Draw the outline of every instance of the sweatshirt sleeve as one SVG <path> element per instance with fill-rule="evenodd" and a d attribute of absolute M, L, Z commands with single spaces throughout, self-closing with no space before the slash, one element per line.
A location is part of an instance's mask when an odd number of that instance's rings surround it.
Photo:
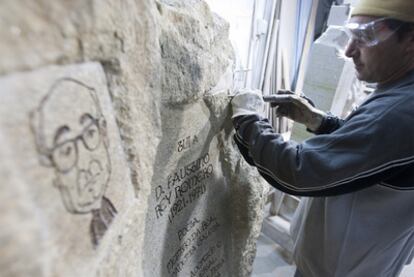
<path fill-rule="evenodd" d="M 326 196 L 342 194 L 358 190 L 382 182 L 386 182 L 414 165 L 412 133 L 401 140 L 399 144 L 395 145 L 395 135 L 404 135 L 404 126 L 397 130 L 392 126 L 395 118 L 387 112 L 380 114 L 371 114 L 368 109 L 363 108 L 344 123 L 341 127 L 331 133 L 318 135 L 307 140 L 300 144 L 293 141 L 284 141 L 282 136 L 274 131 L 268 120 L 257 115 L 240 116 L 233 120 L 236 131 L 235 140 L 246 160 L 252 165 L 256 166 L 262 176 L 274 187 L 289 194 L 304 196 Z M 412 182 L 409 186 L 414 186 Z"/>
<path fill-rule="evenodd" d="M 309 130 L 311 129 L 306 129 L 310 132 L 316 134 L 327 134 L 331 133 L 339 128 L 344 124 L 345 120 L 338 118 L 340 117 L 335 116 L 328 112 L 325 117 L 324 117 L 320 126 L 317 130 L 313 131 Z"/>

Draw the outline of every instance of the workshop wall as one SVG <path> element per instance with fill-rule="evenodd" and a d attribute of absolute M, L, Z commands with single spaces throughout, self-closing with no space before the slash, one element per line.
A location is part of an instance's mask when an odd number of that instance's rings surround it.
<path fill-rule="evenodd" d="M 231 90 L 233 50 L 228 40 L 228 25 L 199 0 L 133 0 L 13 1 L 0 2 L 1 27 L 0 62 L 0 177 L 2 181 L 0 188 L 0 276 L 249 276 L 255 254 L 255 243 L 260 231 L 267 188 L 256 172 L 243 161 L 233 143 L 228 94 Z"/>

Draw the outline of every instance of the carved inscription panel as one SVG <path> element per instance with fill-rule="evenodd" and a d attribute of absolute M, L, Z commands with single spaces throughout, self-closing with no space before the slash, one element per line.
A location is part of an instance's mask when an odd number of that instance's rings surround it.
<path fill-rule="evenodd" d="M 156 162 L 156 169 L 157 175 L 153 178 L 152 189 L 149 201 L 149 210 L 146 223 L 146 258 L 144 258 L 144 272 L 149 276 L 188 276 L 195 277 L 228 276 L 229 264 L 226 249 L 229 245 L 230 231 L 227 218 L 226 185 L 220 162 L 220 151 L 217 139 L 217 128 L 211 127 L 209 110 L 200 102 L 181 110 L 173 109 L 164 109 L 163 124 L 167 126 L 175 126 L 175 128 L 168 127 L 160 144 Z"/>
<path fill-rule="evenodd" d="M 0 238 L 7 237 L 13 246 L 13 250 L 0 248 L 0 255 L 15 255 L 8 264 L 22 276 L 36 276 L 35 270 L 26 271 L 25 262 L 30 263 L 53 275 L 80 276 L 91 276 L 94 268 L 89 265 L 104 257 L 114 237 L 113 230 L 125 210 L 129 200 L 133 199 L 134 194 L 121 145 L 119 131 L 116 125 L 104 72 L 99 64 L 90 63 L 79 65 L 45 67 L 35 71 L 7 76 L 0 79 L 1 92 L 0 129 L 5 138 L 0 146 L 11 150 L 11 159 L 1 161 L 13 169 L 7 177 L 7 190 L 12 192 L 13 197 L 2 203 L 11 210 L 25 210 L 11 217 L 14 221 L 6 224 L 7 214 L 0 217 L 0 225 L 5 226 L 0 232 Z M 35 230 L 25 230 L 25 226 L 41 226 Z M 12 265 L 15 260 L 19 265 Z"/>

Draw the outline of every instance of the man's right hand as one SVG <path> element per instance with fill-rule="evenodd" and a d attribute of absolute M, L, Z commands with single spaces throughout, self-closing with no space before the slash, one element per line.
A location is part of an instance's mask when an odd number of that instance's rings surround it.
<path fill-rule="evenodd" d="M 305 98 L 299 96 L 290 91 L 279 91 L 278 94 L 282 94 L 288 96 L 288 100 L 284 100 L 283 102 L 279 103 L 271 103 L 271 107 L 276 107 L 276 112 L 277 116 L 283 116 L 288 118 L 296 122 L 303 124 L 311 131 L 315 131 L 321 126 L 323 119 L 327 114 L 322 111 L 317 109 L 312 105 L 310 101 Z"/>

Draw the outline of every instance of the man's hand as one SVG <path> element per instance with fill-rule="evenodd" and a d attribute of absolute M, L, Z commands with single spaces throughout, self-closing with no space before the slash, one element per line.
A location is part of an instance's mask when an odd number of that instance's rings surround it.
<path fill-rule="evenodd" d="M 277 116 L 284 116 L 294 121 L 305 125 L 308 129 L 312 131 L 316 131 L 321 125 L 323 118 L 327 115 L 322 111 L 317 109 L 312 105 L 310 101 L 293 93 L 289 91 L 283 91 L 282 93 L 280 92 L 277 94 L 282 94 L 288 96 L 287 101 L 286 98 L 283 102 L 277 103 L 271 103 L 271 107 L 276 107 L 276 112 Z"/>
<path fill-rule="evenodd" d="M 234 118 L 241 115 L 258 114 L 263 116 L 264 110 L 264 103 L 261 91 L 257 90 L 241 89 L 236 93 L 231 102 L 232 106 L 232 111 L 233 113 L 232 118 Z"/>

